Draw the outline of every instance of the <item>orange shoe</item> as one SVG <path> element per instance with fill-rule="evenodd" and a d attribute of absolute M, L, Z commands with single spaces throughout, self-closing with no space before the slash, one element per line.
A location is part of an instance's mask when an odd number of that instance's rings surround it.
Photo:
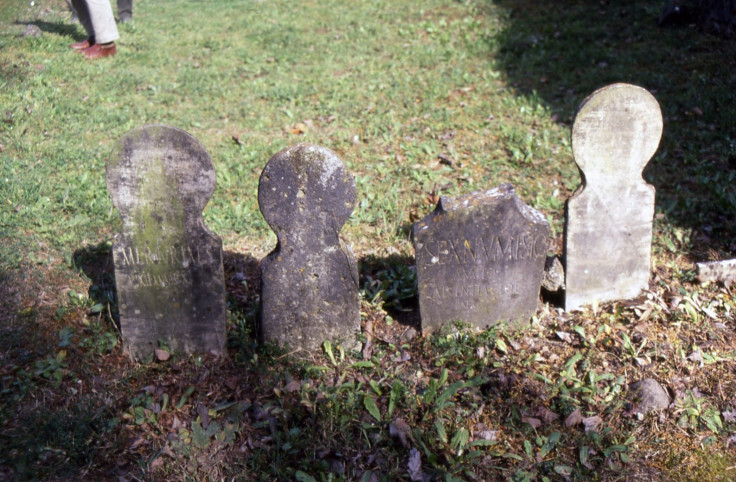
<path fill-rule="evenodd" d="M 87 59 L 94 59 L 112 56 L 116 54 L 116 47 L 114 41 L 106 44 L 95 44 L 87 48 L 82 51 Z"/>
<path fill-rule="evenodd" d="M 69 47 L 74 50 L 78 50 L 78 51 L 86 49 L 94 45 L 94 39 L 93 41 L 91 37 L 89 37 L 85 39 L 85 40 L 71 44 Z"/>

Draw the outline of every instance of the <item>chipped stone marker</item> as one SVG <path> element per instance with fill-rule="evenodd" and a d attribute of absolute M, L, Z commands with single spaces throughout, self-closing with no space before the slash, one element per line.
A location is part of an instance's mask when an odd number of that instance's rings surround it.
<path fill-rule="evenodd" d="M 696 268 L 697 274 L 696 279 L 702 283 L 710 281 L 731 282 L 736 278 L 736 259 L 700 263 L 696 263 Z"/>
<path fill-rule="evenodd" d="M 518 326 L 527 321 L 536 311 L 551 229 L 544 216 L 521 201 L 510 184 L 505 184 L 495 189 L 454 198 L 442 196 L 434 211 L 413 226 L 422 331 L 427 334 L 437 331 L 445 324 L 457 321 L 468 322 L 477 329 L 486 329 L 502 320 Z"/>
<path fill-rule="evenodd" d="M 139 359 L 151 356 L 161 340 L 172 349 L 186 353 L 201 352 L 222 353 L 226 342 L 225 295 L 221 240 L 205 227 L 201 214 L 215 187 L 215 172 L 210 157 L 196 139 L 180 129 L 159 125 L 152 125 L 130 131 L 117 144 L 107 168 L 107 186 L 113 202 L 122 216 L 122 230 L 113 244 L 113 256 L 121 327 L 125 348 L 133 358 Z"/>
<path fill-rule="evenodd" d="M 642 180 L 642 170 L 657 150 L 663 127 L 661 111 L 655 98 L 645 89 L 627 84 L 614 84 L 596 91 L 580 105 L 572 130 L 572 147 L 575 160 L 581 172 L 582 184 L 567 202 L 565 240 L 566 279 L 565 310 L 575 310 L 589 303 L 634 298 L 647 288 L 650 275 L 650 257 L 655 194 L 655 188 Z"/>
<path fill-rule="evenodd" d="M 261 262 L 261 296 L 260 335 L 262 341 L 278 343 L 297 350 L 313 350 L 320 347 L 326 340 L 354 345 L 360 326 L 357 266 L 349 247 L 341 240 L 339 232 L 353 211 L 357 196 L 354 179 L 334 152 L 316 145 L 299 144 L 281 151 L 271 158 L 261 174 L 258 191 L 258 200 L 262 214 L 278 237 L 277 247 Z"/>

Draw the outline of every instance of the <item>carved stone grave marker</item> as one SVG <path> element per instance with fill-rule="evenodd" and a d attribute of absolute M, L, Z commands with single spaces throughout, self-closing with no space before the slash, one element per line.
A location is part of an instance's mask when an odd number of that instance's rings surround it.
<path fill-rule="evenodd" d="M 526 205 L 518 198 L 510 184 L 505 184 L 495 189 L 454 198 L 443 196 L 434 211 L 413 226 L 422 331 L 428 333 L 437 331 L 446 323 L 464 321 L 479 329 L 485 329 L 501 321 L 507 321 L 514 325 L 519 325 L 529 320 L 536 310 L 550 233 L 549 225 L 542 214 Z"/>
<path fill-rule="evenodd" d="M 272 157 L 261 174 L 258 191 L 259 205 L 264 217 L 278 237 L 277 247 L 261 262 L 261 299 L 260 336 L 263 341 L 287 345 L 294 349 L 312 350 L 321 346 L 325 340 L 354 344 L 360 325 L 357 266 L 349 247 L 340 239 L 339 231 L 352 212 L 357 196 L 354 179 L 334 152 L 320 146 L 302 144 L 283 150 Z"/>
<path fill-rule="evenodd" d="M 580 105 L 572 130 L 572 145 L 574 157 L 584 182 L 567 202 L 566 215 L 565 246 L 566 279 L 565 310 L 575 310 L 589 303 L 632 298 L 648 287 L 655 189 L 642 179 L 642 170 L 656 151 L 661 137 L 663 124 L 660 108 L 654 97 L 643 88 L 625 84 L 615 84 L 596 91 Z"/>
<path fill-rule="evenodd" d="M 184 131 L 167 126 L 153 125 L 130 131 L 117 144 L 107 168 L 107 189 L 122 218 L 122 230 L 112 246 L 121 327 L 125 348 L 133 358 L 145 358 L 153 353 L 160 339 L 172 349 L 187 353 L 200 352 L 222 353 L 226 342 L 225 295 L 221 240 L 206 229 L 201 214 L 215 187 L 215 172 L 210 157 L 197 140 Z"/>

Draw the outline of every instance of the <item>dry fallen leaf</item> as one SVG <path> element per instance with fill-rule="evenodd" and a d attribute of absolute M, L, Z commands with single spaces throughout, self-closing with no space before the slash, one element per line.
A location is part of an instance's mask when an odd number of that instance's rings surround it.
<path fill-rule="evenodd" d="M 598 426 L 603 420 L 598 416 L 593 416 L 591 417 L 583 418 L 582 421 L 585 427 L 585 432 L 594 431 L 596 430 Z"/>
<path fill-rule="evenodd" d="M 201 420 L 201 424 L 202 428 L 206 429 L 210 422 L 210 419 L 207 407 L 203 404 L 199 404 L 196 410 Z"/>
<path fill-rule="evenodd" d="M 440 153 L 439 155 L 438 153 L 438 160 L 439 158 L 441 164 L 447 165 L 453 169 L 457 169 L 459 167 L 456 163 L 448 154 L 444 153 Z"/>
<path fill-rule="evenodd" d="M 564 424 L 567 429 L 581 423 L 583 419 L 581 413 L 579 409 L 576 409 L 565 419 Z"/>
<path fill-rule="evenodd" d="M 522 417 L 522 423 L 527 423 L 535 429 L 541 426 L 542 424 L 541 420 L 537 418 L 531 417 Z"/>
<path fill-rule="evenodd" d="M 411 430 L 408 424 L 404 420 L 400 418 L 396 418 L 393 423 L 389 424 L 389 430 L 390 434 L 393 438 L 398 439 L 401 444 L 406 449 L 409 445 L 407 437 Z"/>
<path fill-rule="evenodd" d="M 166 361 L 170 358 L 171 354 L 168 352 L 164 350 L 156 348 L 154 351 L 155 351 L 155 355 L 158 361 Z"/>
<path fill-rule="evenodd" d="M 137 448 L 145 442 L 145 440 L 143 437 L 139 437 L 135 440 L 134 440 L 130 446 L 131 451 L 132 450 L 134 450 Z"/>
<path fill-rule="evenodd" d="M 307 132 L 308 128 L 306 124 L 302 122 L 299 122 L 294 125 L 290 132 L 293 134 L 297 135 L 301 135 Z"/>
<path fill-rule="evenodd" d="M 725 422 L 729 423 L 736 422 L 736 411 L 723 411 L 722 414 Z"/>
<path fill-rule="evenodd" d="M 570 344 L 573 344 L 573 338 L 571 334 L 566 332 L 559 331 L 555 333 L 561 340 L 566 342 Z"/>
<path fill-rule="evenodd" d="M 696 350 L 687 356 L 688 359 L 694 362 L 699 363 L 701 367 L 703 366 L 704 362 L 703 355 L 702 357 L 702 352 L 698 350 Z"/>
<path fill-rule="evenodd" d="M 536 414 L 544 423 L 548 424 L 558 419 L 559 415 L 556 413 L 545 407 L 539 407 Z"/>
<path fill-rule="evenodd" d="M 287 384 L 284 388 L 284 391 L 291 393 L 297 391 L 301 388 L 301 386 L 300 382 L 296 380 L 293 380 Z"/>
<path fill-rule="evenodd" d="M 485 430 L 480 432 L 478 435 L 480 439 L 492 441 L 496 441 L 498 438 L 498 431 L 494 430 Z"/>
<path fill-rule="evenodd" d="M 421 453 L 415 448 L 411 448 L 408 464 L 408 471 L 410 478 L 413 482 L 421 482 L 423 479 L 421 468 Z"/>

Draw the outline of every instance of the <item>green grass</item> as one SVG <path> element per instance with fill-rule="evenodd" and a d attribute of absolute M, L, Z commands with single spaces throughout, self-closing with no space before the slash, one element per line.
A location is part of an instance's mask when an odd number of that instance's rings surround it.
<path fill-rule="evenodd" d="M 89 63 L 67 47 L 84 36 L 61 0 L 0 2 L 0 356 L 0 479 L 89 478 L 320 480 L 409 480 L 419 470 L 436 480 L 733 479 L 733 470 L 734 317 L 736 302 L 731 286 L 696 285 L 692 262 L 732 257 L 735 248 L 736 70 L 733 41 L 703 35 L 692 28 L 656 29 L 660 1 L 587 2 L 582 0 L 544 4 L 522 0 L 332 1 L 234 0 L 210 2 L 136 0 L 133 24 L 122 25 L 116 57 Z M 570 151 L 569 132 L 576 106 L 599 86 L 623 80 L 651 89 L 663 109 L 665 128 L 661 146 L 644 175 L 657 189 L 651 292 L 632 302 L 613 303 L 568 315 L 545 303 L 527 330 L 512 333 L 499 328 L 478 335 L 453 329 L 431 338 L 406 336 L 418 320 L 410 225 L 433 209 L 436 195 L 458 195 L 511 182 L 524 201 L 546 214 L 560 247 L 565 200 L 580 182 Z M 116 328 L 109 242 L 121 226 L 105 188 L 104 172 L 115 142 L 131 128 L 160 123 L 182 128 L 196 137 L 212 156 L 219 184 L 203 215 L 208 226 L 224 239 L 228 305 L 228 359 L 173 356 L 169 362 L 137 365 L 123 358 Z M 293 360 L 282 348 L 255 345 L 253 324 L 258 307 L 257 261 L 275 246 L 275 238 L 258 210 L 256 195 L 260 171 L 274 153 L 297 142 L 315 142 L 336 151 L 354 174 L 359 194 L 356 210 L 342 232 L 360 259 L 363 326 L 373 348 L 358 354 L 331 345 L 309 362 Z M 659 379 L 678 397 L 670 410 L 638 419 L 627 404 L 626 385 L 645 376 Z M 602 420 L 593 431 L 563 422 L 577 411 L 590 425 L 596 416 Z M 43 29 L 40 38 L 19 37 L 28 21 Z"/>

